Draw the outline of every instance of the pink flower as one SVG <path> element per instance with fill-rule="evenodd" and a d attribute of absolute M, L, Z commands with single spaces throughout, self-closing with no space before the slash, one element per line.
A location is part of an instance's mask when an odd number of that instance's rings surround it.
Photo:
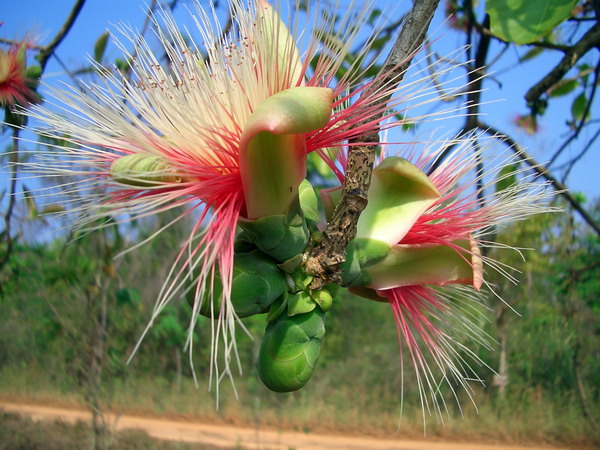
<path fill-rule="evenodd" d="M 132 62 L 132 81 L 117 70 L 99 83 L 51 93 L 55 101 L 36 108 L 29 114 L 45 123 L 44 136 L 70 142 L 68 146 L 55 148 L 56 157 L 29 165 L 43 174 L 77 176 L 78 184 L 71 190 L 77 208 L 70 207 L 67 214 L 80 213 L 75 225 L 81 227 L 111 217 L 123 222 L 185 206 L 180 218 L 194 214 L 195 226 L 183 244 L 163 288 L 149 326 L 167 303 L 191 289 L 195 293 L 195 313 L 219 272 L 224 290 L 221 310 L 212 312 L 216 321 L 212 344 L 214 369 L 218 374 L 217 348 L 224 349 L 226 373 L 235 344 L 232 337 L 237 318 L 230 303 L 234 235 L 239 218 L 253 219 L 285 213 L 306 174 L 306 156 L 309 152 L 344 146 L 347 141 L 379 128 L 381 111 L 399 105 L 405 98 L 398 96 L 387 106 L 379 101 L 389 95 L 416 89 L 414 84 L 399 88 L 392 82 L 369 98 L 356 99 L 367 85 L 358 83 L 364 73 L 357 62 L 347 65 L 347 56 L 363 24 L 369 17 L 369 8 L 343 16 L 341 23 L 328 22 L 327 15 L 310 16 L 316 23 L 301 60 L 297 44 L 299 32 L 287 28 L 267 1 L 245 2 L 230 0 L 232 30 L 224 35 L 198 3 L 193 18 L 204 45 L 203 52 L 182 34 L 171 15 L 164 13 L 156 24 L 162 49 L 155 53 L 147 42 L 124 29 L 123 33 L 137 49 L 137 55 L 125 54 Z M 166 53 L 171 66 L 162 68 L 155 55 Z M 367 55 L 375 35 L 362 52 Z M 396 112 L 388 112 L 383 119 L 393 117 Z M 190 332 L 198 315 L 193 314 Z M 188 349 L 192 355 L 191 331 Z M 345 75 L 337 77 L 344 65 Z"/>
<path fill-rule="evenodd" d="M 542 185 L 523 177 L 519 183 L 483 199 L 486 205 L 481 207 L 474 175 L 477 164 L 472 156 L 470 138 L 459 142 L 452 141 L 431 152 L 431 147 L 418 156 L 414 149 L 405 155 L 407 159 L 396 157 L 383 158 L 374 170 L 367 207 L 359 219 L 355 247 L 361 258 L 362 273 L 351 281 L 350 292 L 370 299 L 389 303 L 395 318 L 401 350 L 406 347 L 416 375 L 424 411 L 432 407 L 437 414 L 442 399 L 439 389 L 440 384 L 447 383 L 453 391 L 455 382 L 471 395 L 469 381 L 480 380 L 470 364 L 483 365 L 476 355 L 464 345 L 465 339 L 488 346 L 488 339 L 475 320 L 479 315 L 476 305 L 485 297 L 479 290 L 485 283 L 484 270 L 494 269 L 510 277 L 501 264 L 482 255 L 480 247 L 487 245 L 482 236 L 492 228 L 548 210 L 543 203 L 551 196 Z M 341 188 L 337 187 L 320 192 L 326 209 L 332 212 Z M 437 168 L 427 175 L 426 171 L 449 146 L 460 144 Z M 501 161 L 482 177 L 495 179 L 505 165 Z M 346 157 L 342 154 L 339 159 L 343 167 Z M 504 178 L 516 175 L 503 173 Z"/>
<path fill-rule="evenodd" d="M 39 97 L 35 91 L 37 80 L 30 78 L 27 73 L 25 57 L 25 53 L 27 46 L 26 42 L 19 45 L 13 45 L 7 50 L 0 50 L 0 106 L 11 108 L 17 105 L 25 106 L 39 101 Z"/>

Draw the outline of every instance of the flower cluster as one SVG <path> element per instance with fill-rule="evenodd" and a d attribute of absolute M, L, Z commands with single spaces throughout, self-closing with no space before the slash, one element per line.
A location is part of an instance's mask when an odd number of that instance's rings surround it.
<path fill-rule="evenodd" d="M 39 66 L 33 66 L 27 69 L 25 55 L 27 47 L 27 41 L 17 45 L 13 45 L 7 50 L 0 50 L 0 106 L 7 108 L 11 108 L 17 106 L 26 106 L 30 104 L 38 103 L 40 99 L 36 91 L 40 70 Z"/>
<path fill-rule="evenodd" d="M 162 67 L 145 39 L 123 32 L 136 48 L 136 55 L 128 54 L 133 75 L 131 79 L 119 71 L 104 77 L 104 84 L 88 84 L 84 90 L 54 91 L 55 106 L 37 106 L 29 114 L 45 123 L 44 135 L 69 141 L 66 147 L 57 146 L 54 166 L 46 161 L 34 166 L 41 172 L 77 176 L 88 195 L 79 206 L 78 227 L 114 216 L 127 220 L 186 206 L 180 217 L 196 217 L 195 225 L 182 246 L 163 288 L 150 324 L 168 302 L 185 295 L 193 307 L 192 331 L 199 313 L 214 318 L 212 372 L 227 376 L 235 349 L 234 330 L 240 318 L 267 312 L 268 323 L 259 358 L 260 377 L 272 390 L 287 391 L 302 388 L 314 371 L 325 332 L 325 315 L 331 307 L 336 288 L 310 289 L 311 275 L 303 265 L 303 257 L 322 229 L 316 196 L 306 179 L 307 155 L 314 151 L 326 159 L 343 182 L 344 153 L 350 140 L 355 145 L 366 145 L 361 136 L 403 124 L 394 118 L 408 97 L 415 103 L 431 101 L 415 83 L 397 84 L 392 78 L 368 95 L 359 95 L 378 78 L 365 81 L 361 62 L 370 51 L 377 33 L 370 37 L 358 58 L 349 58 L 352 46 L 369 15 L 368 8 L 334 23 L 321 13 L 302 58 L 297 45 L 299 32 L 283 23 L 275 9 L 264 0 L 251 3 L 229 0 L 233 27 L 225 33 L 199 5 L 193 15 L 205 47 L 193 47 L 167 12 L 156 31 L 171 66 Z M 425 172 L 435 155 L 428 151 L 416 158 L 384 157 L 374 172 L 368 206 L 359 220 L 357 238 L 349 245 L 347 261 L 343 265 L 343 284 L 359 295 L 389 303 L 418 374 L 424 374 L 420 385 L 437 388 L 421 349 L 423 344 L 442 373 L 456 377 L 465 386 L 467 374 L 461 362 L 454 363 L 455 348 L 446 323 L 466 324 L 455 304 L 460 297 L 473 298 L 483 283 L 483 262 L 477 233 L 502 221 L 536 212 L 526 186 L 513 189 L 502 198 L 478 209 L 473 192 L 458 182 L 474 167 L 465 151 L 459 151 L 427 176 Z M 335 207 L 337 188 L 322 192 L 325 210 Z M 223 349 L 225 366 L 218 367 L 218 349 Z M 476 334 L 468 324 L 462 328 Z M 187 340 L 191 356 L 193 341 Z"/>

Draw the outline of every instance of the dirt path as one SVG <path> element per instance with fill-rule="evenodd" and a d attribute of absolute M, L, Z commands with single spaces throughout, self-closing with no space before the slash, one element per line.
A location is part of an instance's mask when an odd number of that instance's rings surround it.
<path fill-rule="evenodd" d="M 367 449 L 412 450 L 519 450 L 548 449 L 548 447 L 528 447 L 423 441 L 396 439 L 378 439 L 367 437 L 351 437 L 310 434 L 283 431 L 259 430 L 248 428 L 215 425 L 131 416 L 110 416 L 111 423 L 116 423 L 116 430 L 133 429 L 141 429 L 156 439 L 201 443 L 226 448 L 263 449 L 279 449 L 286 450 L 291 448 L 304 450 L 315 449 Z M 85 411 L 51 407 L 0 402 L 0 408 L 8 412 L 24 415 L 36 420 L 60 420 L 66 422 L 86 421 L 90 419 L 89 413 Z"/>

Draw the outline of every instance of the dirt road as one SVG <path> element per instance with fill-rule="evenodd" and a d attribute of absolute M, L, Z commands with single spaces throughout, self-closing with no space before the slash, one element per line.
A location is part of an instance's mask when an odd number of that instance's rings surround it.
<path fill-rule="evenodd" d="M 360 449 L 413 450 L 519 450 L 548 449 L 548 447 L 526 447 L 423 441 L 396 439 L 379 439 L 364 437 L 307 434 L 294 432 L 263 430 L 226 426 L 129 416 L 109 417 L 117 430 L 132 429 L 141 429 L 156 439 L 201 443 L 226 448 L 263 449 L 279 449 L 286 450 L 291 448 L 304 450 L 325 449 Z M 61 420 L 65 422 L 87 421 L 91 418 L 87 411 L 50 407 L 0 402 L 0 409 L 29 417 L 35 420 Z"/>

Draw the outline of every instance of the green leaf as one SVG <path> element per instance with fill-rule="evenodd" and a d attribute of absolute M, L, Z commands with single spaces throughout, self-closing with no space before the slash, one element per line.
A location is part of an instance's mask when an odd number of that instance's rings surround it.
<path fill-rule="evenodd" d="M 141 294 L 137 289 L 133 288 L 124 288 L 117 291 L 115 295 L 117 303 L 120 306 L 127 305 L 125 304 L 132 305 L 141 302 Z"/>
<path fill-rule="evenodd" d="M 520 44 L 524 44 L 536 41 L 551 31 L 570 16 L 573 8 L 578 0 L 486 0 L 486 11 L 490 16 L 492 33 L 505 41 Z"/>
<path fill-rule="evenodd" d="M 504 166 L 498 174 L 496 182 L 496 192 L 499 193 L 509 187 L 515 185 L 517 181 L 516 177 L 516 173 L 520 165 L 517 163 Z"/>
<path fill-rule="evenodd" d="M 558 82 L 552 87 L 548 90 L 548 94 L 552 97 L 558 97 L 566 95 L 570 93 L 576 89 L 579 85 L 579 81 L 571 79 L 569 80 L 562 80 Z"/>
<path fill-rule="evenodd" d="M 106 31 L 98 38 L 94 46 L 94 60 L 101 64 L 106 49 L 109 37 L 109 33 L 110 32 Z"/>
<path fill-rule="evenodd" d="M 571 106 L 572 117 L 574 122 L 577 123 L 581 122 L 582 120 L 587 121 L 589 118 L 589 110 L 587 116 L 584 120 L 584 116 L 586 109 L 588 100 L 584 92 L 575 98 Z"/>

